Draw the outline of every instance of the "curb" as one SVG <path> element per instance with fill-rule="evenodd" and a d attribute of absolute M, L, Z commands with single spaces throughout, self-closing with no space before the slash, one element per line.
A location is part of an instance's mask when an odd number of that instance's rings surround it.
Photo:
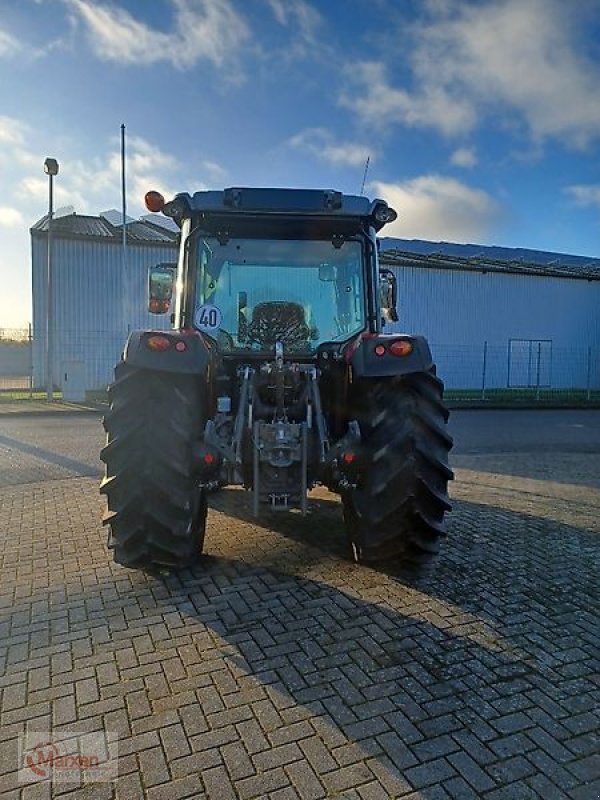
<path fill-rule="evenodd" d="M 49 406 L 40 408 L 37 404 L 35 407 L 28 408 L 23 404 L 18 403 L 12 404 L 7 403 L 4 409 L 0 403 L 0 419 L 18 417 L 69 416 L 80 414 L 102 414 L 108 409 L 108 405 L 103 404 L 83 406 L 77 406 L 69 407 L 62 404 L 58 407 Z"/>

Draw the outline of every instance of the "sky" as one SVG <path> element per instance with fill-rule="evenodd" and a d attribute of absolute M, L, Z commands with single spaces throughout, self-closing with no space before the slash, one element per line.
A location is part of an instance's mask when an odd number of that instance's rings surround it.
<path fill-rule="evenodd" d="M 58 159 L 61 169 L 55 181 L 55 207 L 72 205 L 82 215 L 120 207 L 120 125 L 127 129 L 127 204 L 130 217 L 144 215 L 143 194 L 153 187 L 166 195 L 243 185 L 331 188 L 359 195 L 369 158 L 364 194 L 385 198 L 398 212 L 398 220 L 384 230 L 386 236 L 531 248 L 600 257 L 600 0 L 125 0 L 0 0 L 0 328 L 23 327 L 31 320 L 30 226 L 48 211 L 48 180 L 42 168 L 46 156 Z"/>

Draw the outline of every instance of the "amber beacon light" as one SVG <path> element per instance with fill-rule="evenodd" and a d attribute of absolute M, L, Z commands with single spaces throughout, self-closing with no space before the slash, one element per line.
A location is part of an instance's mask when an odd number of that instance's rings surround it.
<path fill-rule="evenodd" d="M 165 200 L 162 194 L 155 190 L 151 190 L 146 193 L 144 199 L 146 208 L 151 212 L 156 213 L 162 211 L 165 204 Z"/>

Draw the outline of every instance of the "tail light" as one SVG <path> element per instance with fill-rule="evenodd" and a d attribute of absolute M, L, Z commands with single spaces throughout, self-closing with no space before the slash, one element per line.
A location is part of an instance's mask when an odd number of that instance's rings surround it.
<path fill-rule="evenodd" d="M 168 337 L 160 335 L 152 335 L 146 339 L 146 345 L 148 349 L 155 351 L 165 351 L 170 349 L 172 342 Z"/>
<path fill-rule="evenodd" d="M 192 455 L 193 459 L 194 470 L 201 478 L 205 480 L 216 477 L 220 469 L 222 462 L 222 457 L 219 452 L 209 445 L 202 441 L 197 443 L 194 447 Z"/>
<path fill-rule="evenodd" d="M 408 340 L 397 340 L 392 343 L 389 347 L 389 352 L 393 355 L 397 357 L 403 357 L 409 355 L 413 350 L 413 344 Z"/>

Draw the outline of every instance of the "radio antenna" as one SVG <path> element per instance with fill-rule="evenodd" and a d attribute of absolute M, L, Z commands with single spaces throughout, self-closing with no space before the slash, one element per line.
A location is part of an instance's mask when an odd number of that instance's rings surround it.
<path fill-rule="evenodd" d="M 361 186 L 360 195 L 362 196 L 364 193 L 364 189 L 370 162 L 370 156 L 368 156 L 366 160 L 365 165 L 363 177 Z"/>

